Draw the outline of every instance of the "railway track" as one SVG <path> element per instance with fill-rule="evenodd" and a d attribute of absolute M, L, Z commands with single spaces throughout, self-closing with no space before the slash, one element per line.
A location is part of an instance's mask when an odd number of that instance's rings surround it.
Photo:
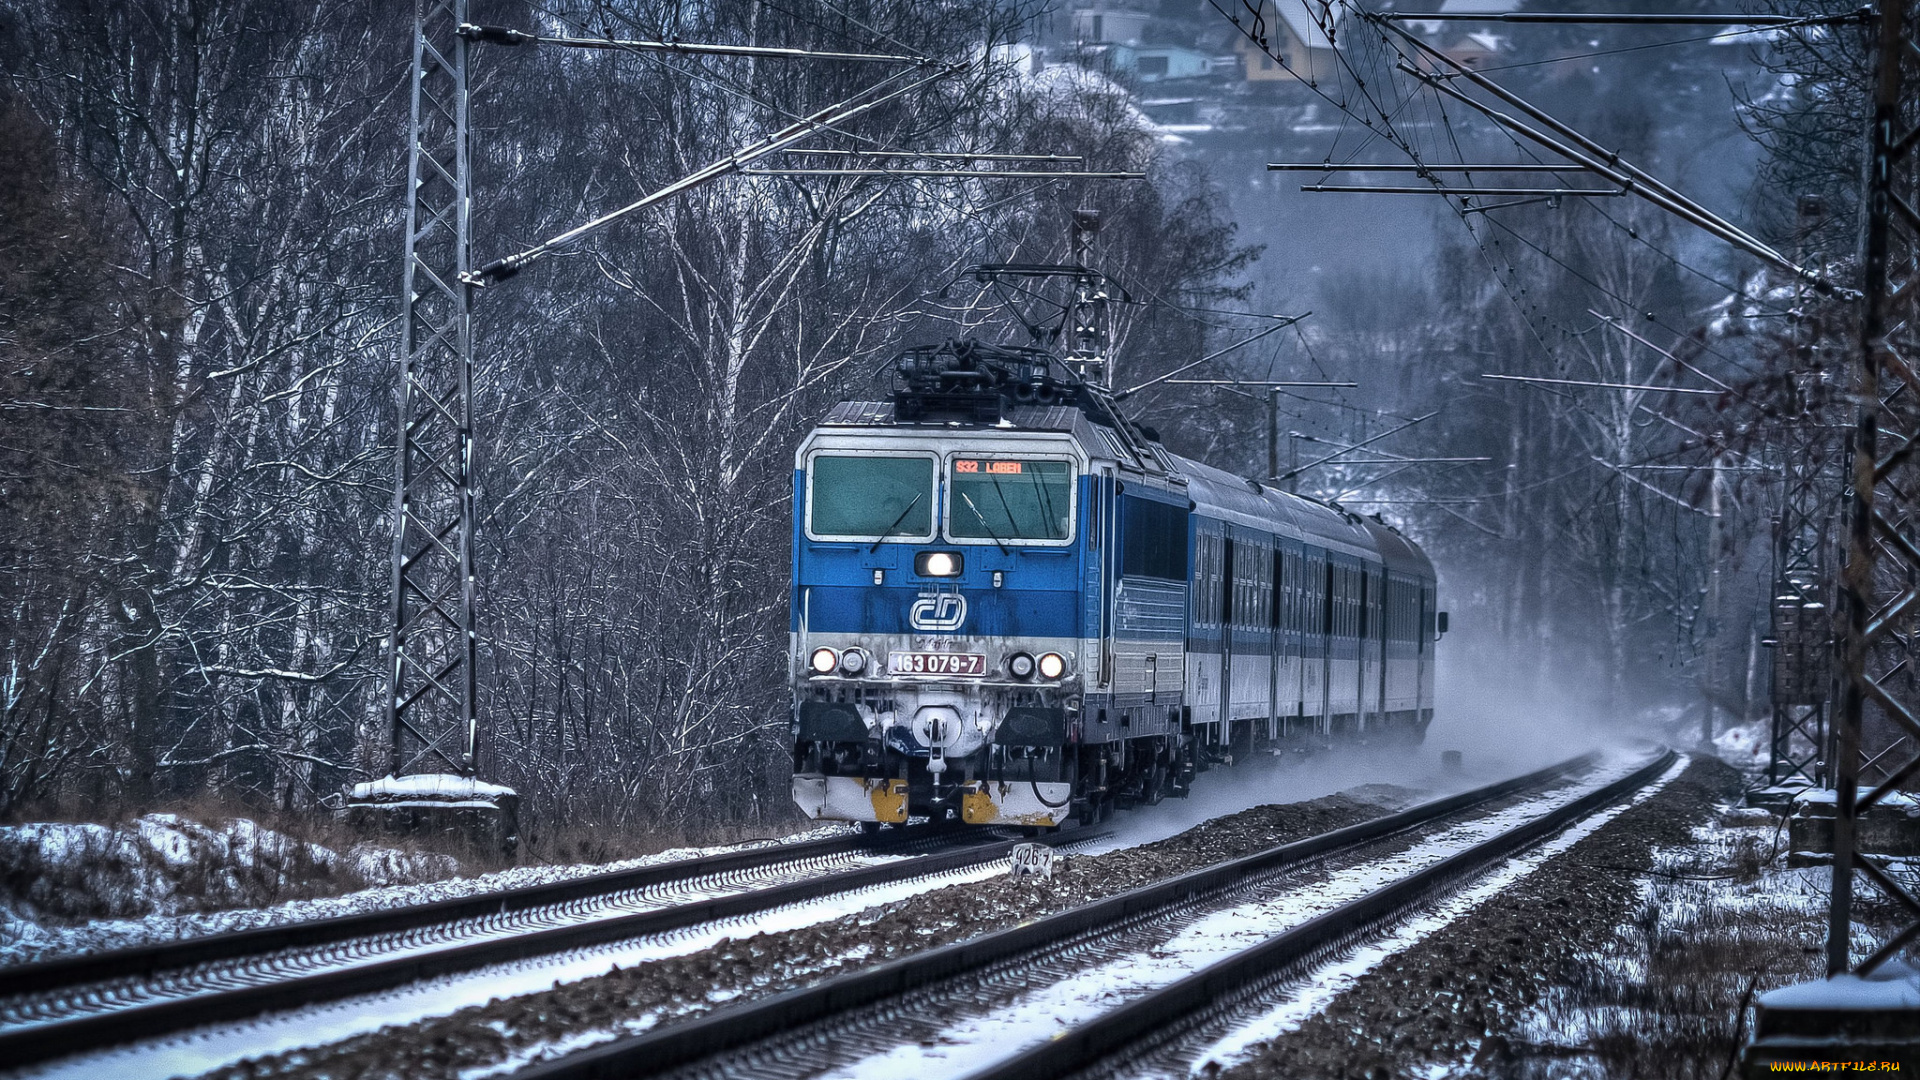
<path fill-rule="evenodd" d="M 854 836 L 763 847 L 402 908 L 195 938 L 22 966 L 0 973 L 0 1062 L 17 1067 L 215 1024 L 402 987 L 418 981 L 575 949 L 677 931 L 907 879 L 941 876 L 1005 857 L 1015 841 L 1004 835 L 918 827 L 875 840 Z M 1064 844 L 1086 839 L 1078 832 L 1054 835 L 1047 842 Z"/>
<path fill-rule="evenodd" d="M 1149 952 L 1185 924 L 1272 892 L 1307 869 L 1342 858 L 1365 859 L 1412 834 L 1457 823 L 1492 804 L 1551 785 L 1593 764 L 1588 755 L 1540 771 L 1152 884 L 1020 926 L 945 946 L 820 984 L 732 1007 L 655 1032 L 619 1039 L 520 1071 L 518 1080 L 604 1080 L 648 1076 L 790 1079 L 860 1072 L 927 1076 L 910 1061 L 893 1060 L 874 1072 L 875 1062 L 903 1044 L 938 1044 L 957 1021 L 1011 1008 L 1027 992 L 1114 961 Z M 989 1039 L 988 1053 L 1002 1057 L 970 1080 L 1013 1080 L 1087 1074 L 1126 1074 L 1128 1067 L 1198 1034 L 1319 959 L 1377 931 L 1566 826 L 1602 809 L 1659 777 L 1675 760 L 1669 751 L 1650 763 L 1296 926 L 1064 1031 L 1043 1031 L 1012 1057 L 1001 1056 L 1018 1041 Z"/>

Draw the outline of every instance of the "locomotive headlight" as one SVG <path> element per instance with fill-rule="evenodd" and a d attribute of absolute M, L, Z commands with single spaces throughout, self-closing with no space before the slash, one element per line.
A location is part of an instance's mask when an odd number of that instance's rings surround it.
<path fill-rule="evenodd" d="M 1035 662 L 1032 656 L 1023 652 L 1011 654 L 1007 661 L 1007 669 L 1012 676 L 1023 679 L 1028 678 L 1035 672 Z"/>
<path fill-rule="evenodd" d="M 1049 679 L 1058 679 L 1064 675 L 1066 668 L 1066 661 L 1060 654 L 1051 652 L 1042 655 L 1038 661 L 1038 670 L 1042 677 Z"/>
<path fill-rule="evenodd" d="M 841 670 L 850 675 L 859 675 L 867 665 L 867 657 L 863 650 L 856 648 L 850 648 L 843 653 L 840 659 Z"/>
<path fill-rule="evenodd" d="M 813 672 L 822 675 L 831 673 L 835 668 L 838 662 L 838 657 L 832 648 L 822 647 L 815 650 L 811 655 L 809 663 Z"/>
<path fill-rule="evenodd" d="M 944 551 L 919 552 L 915 560 L 915 573 L 922 577 L 954 577 L 959 575 L 963 568 L 963 561 L 960 553 Z"/>

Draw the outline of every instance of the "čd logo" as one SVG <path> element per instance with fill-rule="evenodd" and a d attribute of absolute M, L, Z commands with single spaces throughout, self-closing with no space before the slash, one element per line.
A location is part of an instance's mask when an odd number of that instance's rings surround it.
<path fill-rule="evenodd" d="M 910 609 L 909 622 L 912 629 L 926 631 L 950 631 L 959 629 L 965 621 L 967 608 L 964 597 L 956 593 L 921 594 Z"/>

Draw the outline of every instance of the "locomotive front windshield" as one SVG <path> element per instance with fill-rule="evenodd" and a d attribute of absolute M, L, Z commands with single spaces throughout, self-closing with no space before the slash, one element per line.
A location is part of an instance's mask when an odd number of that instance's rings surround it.
<path fill-rule="evenodd" d="M 932 537 L 935 462 L 929 457 L 823 454 L 813 458 L 810 467 L 810 530 L 815 536 L 853 538 Z"/>
<path fill-rule="evenodd" d="M 953 459 L 947 534 L 954 539 L 1059 541 L 1069 538 L 1071 529 L 1072 471 L 1069 463 L 1057 461 L 967 458 Z"/>

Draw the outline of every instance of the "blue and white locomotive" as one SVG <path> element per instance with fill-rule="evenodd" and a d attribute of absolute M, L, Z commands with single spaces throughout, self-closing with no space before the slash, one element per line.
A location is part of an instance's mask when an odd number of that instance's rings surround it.
<path fill-rule="evenodd" d="M 1107 390 L 1056 370 L 1049 354 L 966 341 L 907 352 L 898 362 L 891 401 L 838 404 L 796 451 L 792 634 L 794 800 L 810 818 L 881 824 L 924 814 L 978 824 L 1045 826 L 1104 818 L 1115 806 L 1185 794 L 1196 772 L 1260 749 L 1349 739 L 1418 741 L 1432 717 L 1436 597 L 1434 568 L 1417 546 L 1386 525 L 1173 455 L 1119 412 Z"/>

